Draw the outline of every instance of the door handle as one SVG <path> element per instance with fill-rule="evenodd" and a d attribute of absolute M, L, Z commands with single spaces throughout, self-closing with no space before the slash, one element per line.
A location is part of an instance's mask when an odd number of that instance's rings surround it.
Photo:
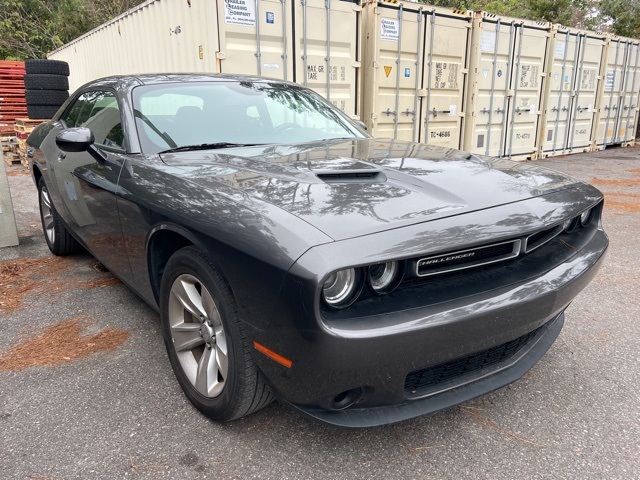
<path fill-rule="evenodd" d="M 58 155 L 58 161 L 61 161 L 65 159 L 66 157 L 66 153 L 64 152 L 60 152 Z"/>

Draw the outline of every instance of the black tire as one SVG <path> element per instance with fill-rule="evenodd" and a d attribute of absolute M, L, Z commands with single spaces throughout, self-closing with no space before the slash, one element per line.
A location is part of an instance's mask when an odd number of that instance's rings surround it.
<path fill-rule="evenodd" d="M 25 70 L 27 74 L 49 74 L 69 76 L 70 72 L 68 63 L 63 61 L 42 59 L 29 59 L 25 61 Z"/>
<path fill-rule="evenodd" d="M 24 82 L 26 90 L 56 90 L 69 91 L 69 84 L 67 76 L 44 74 L 26 74 L 24 77 Z"/>
<path fill-rule="evenodd" d="M 25 94 L 27 105 L 50 105 L 60 106 L 67 100 L 69 96 L 67 91 L 59 90 L 26 90 Z"/>
<path fill-rule="evenodd" d="M 27 113 L 29 119 L 40 119 L 44 120 L 53 118 L 53 117 L 60 107 L 59 105 L 27 105 Z"/>
<path fill-rule="evenodd" d="M 77 252 L 81 249 L 79 244 L 66 229 L 54 206 L 43 178 L 39 179 L 38 186 L 40 213 L 40 217 L 46 242 L 51 252 L 57 256 L 66 256 Z"/>
<path fill-rule="evenodd" d="M 273 396 L 251 358 L 251 350 L 242 328 L 231 293 L 223 279 L 208 259 L 197 248 L 190 246 L 177 251 L 168 261 L 162 278 L 159 301 L 163 335 L 171 365 L 181 387 L 193 405 L 205 415 L 214 420 L 224 422 L 242 417 L 258 410 L 272 402 Z M 185 285 L 191 286 L 189 292 L 199 294 L 201 309 L 205 314 L 197 317 L 190 313 L 178 298 Z M 202 363 L 214 366 L 215 374 L 208 369 L 204 376 L 207 381 L 203 383 L 200 368 Z M 179 344 L 185 345 L 177 356 Z M 224 364 L 228 365 L 225 372 Z"/>

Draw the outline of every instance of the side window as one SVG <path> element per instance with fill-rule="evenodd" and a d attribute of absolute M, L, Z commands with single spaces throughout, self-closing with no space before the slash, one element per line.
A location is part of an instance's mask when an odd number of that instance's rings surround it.
<path fill-rule="evenodd" d="M 117 100 L 112 92 L 100 91 L 84 92 L 74 103 L 63 119 L 68 127 L 85 127 L 91 129 L 94 135 L 95 143 L 106 146 L 116 148 L 123 148 L 124 144 L 124 138 Z"/>

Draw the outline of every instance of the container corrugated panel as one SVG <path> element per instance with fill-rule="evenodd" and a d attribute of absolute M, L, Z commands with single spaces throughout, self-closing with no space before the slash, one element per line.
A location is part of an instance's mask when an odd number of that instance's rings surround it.
<path fill-rule="evenodd" d="M 622 145 L 630 145 L 635 144 L 635 138 L 638 127 L 638 123 L 640 111 L 640 41 L 636 40 L 630 40 L 628 46 L 627 61 L 627 65 L 625 69 L 624 94 L 619 118 L 618 128 L 619 138 Z"/>
<path fill-rule="evenodd" d="M 597 133 L 596 138 L 596 145 L 600 148 L 606 147 L 606 145 L 615 143 L 616 137 L 616 123 L 617 123 L 623 95 L 623 88 L 625 72 L 625 62 L 627 54 L 627 42 L 615 36 L 610 36 L 607 40 L 606 56 L 604 78 L 604 84 L 600 95 L 599 106 L 599 116 Z"/>
<path fill-rule="evenodd" d="M 215 72 L 215 53 L 218 49 L 217 42 L 218 37 L 215 7 L 215 2 L 189 2 L 174 0 L 150 0 L 108 22 L 52 52 L 48 57 L 52 59 L 63 60 L 70 64 L 69 86 L 72 91 L 83 84 L 96 78 L 112 75 L 159 72 Z"/>
<path fill-rule="evenodd" d="M 336 106 L 351 116 L 360 117 L 361 71 L 360 53 L 361 15 L 361 7 L 354 1 L 294 0 L 295 34 L 294 42 L 295 66 L 295 74 L 294 81 L 308 87 L 321 94 Z"/>
<path fill-rule="evenodd" d="M 291 1 L 285 3 L 278 0 L 229 0 L 217 2 L 217 20 L 220 42 L 220 49 L 216 54 L 218 62 L 215 72 L 254 75 L 293 81 L 292 18 Z"/>
<path fill-rule="evenodd" d="M 424 28 L 425 32 L 425 45 L 422 84 L 421 120 L 419 141 L 429 144 L 457 148 L 462 147 L 462 134 L 464 122 L 464 98 L 468 69 L 468 53 L 470 45 L 473 13 L 469 11 L 450 11 L 429 7 L 425 12 Z"/>
<path fill-rule="evenodd" d="M 543 102 L 543 83 L 546 73 L 546 62 L 551 28 L 551 24 L 509 18 L 478 12 L 473 25 L 472 45 L 470 51 L 469 86 L 464 137 L 464 148 L 472 152 L 495 156 L 520 159 L 536 157 L 537 152 L 537 130 Z"/>
<path fill-rule="evenodd" d="M 373 135 L 421 142 L 455 148 L 460 148 L 460 136 L 463 117 L 463 103 L 467 54 L 470 38 L 471 12 L 450 10 L 411 3 L 397 3 L 373 2 L 366 6 L 364 12 L 364 66 L 363 117 Z"/>

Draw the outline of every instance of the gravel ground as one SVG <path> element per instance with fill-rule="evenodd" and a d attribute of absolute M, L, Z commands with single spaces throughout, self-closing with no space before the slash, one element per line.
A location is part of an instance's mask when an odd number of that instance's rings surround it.
<path fill-rule="evenodd" d="M 567 310 L 565 328 L 548 353 L 525 377 L 511 385 L 460 406 L 394 426 L 363 430 L 342 430 L 316 423 L 276 403 L 257 413 L 231 424 L 221 425 L 209 421 L 190 405 L 175 381 L 162 343 L 157 314 L 107 272 L 101 271 L 92 256 L 80 255 L 64 260 L 25 262 L 32 258 L 50 258 L 38 221 L 36 189 L 23 167 L 7 168 L 21 245 L 0 249 L 0 267 L 17 258 L 25 265 L 23 289 L 15 289 L 18 304 L 13 311 L 0 311 L 0 428 L 1 434 L 0 477 L 9 479 L 234 478 L 295 479 L 390 478 L 415 479 L 640 479 L 640 357 L 638 343 L 640 336 L 640 259 L 636 240 L 640 235 L 640 148 L 627 148 L 542 160 L 536 162 L 597 184 L 608 196 L 603 220 L 611 241 L 608 259 L 597 277 Z M 85 326 L 84 334 L 111 341 L 109 349 L 90 339 L 83 356 L 62 346 L 31 341 L 21 352 L 10 350 L 26 339 L 32 339 L 61 320 Z M 18 368 L 34 356 L 41 363 L 53 357 L 58 364 Z M 12 367 L 2 370 L 2 359 L 12 352 Z"/>

